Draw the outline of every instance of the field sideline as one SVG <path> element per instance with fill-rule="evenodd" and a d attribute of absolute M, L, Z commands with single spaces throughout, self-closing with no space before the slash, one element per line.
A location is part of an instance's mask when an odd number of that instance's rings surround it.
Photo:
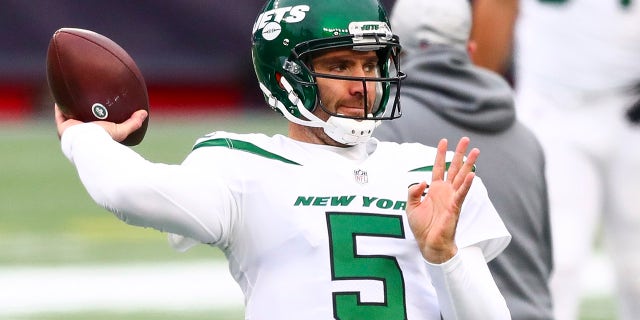
<path fill-rule="evenodd" d="M 135 320 L 180 318 L 186 320 L 206 319 L 223 320 L 241 318 L 241 310 L 237 309 L 238 296 L 230 289 L 228 297 L 236 297 L 233 306 L 222 304 L 217 310 L 221 315 L 212 319 L 216 302 L 224 302 L 213 292 L 202 292 L 203 288 L 191 287 L 193 276 L 208 279 L 224 279 L 229 273 L 218 249 L 201 246 L 181 255 L 168 247 L 165 235 L 157 231 L 132 227 L 119 221 L 93 203 L 82 187 L 71 165 L 61 152 L 52 119 L 16 123 L 0 123 L 0 182 L 0 295 L 0 319 L 38 319 L 43 320 L 66 319 L 126 319 Z M 230 116 L 212 114 L 189 118 L 156 118 L 152 115 L 147 136 L 141 145 L 134 148 L 149 160 L 170 163 L 179 163 L 188 152 L 196 138 L 214 130 L 246 132 L 286 133 L 286 121 L 273 112 Z M 112 305 L 102 308 L 81 308 L 92 304 L 78 303 L 77 308 L 65 311 L 48 309 L 43 313 L 7 312 L 16 309 L 18 302 L 10 297 L 24 298 L 27 304 L 35 299 L 61 298 L 71 292 L 73 287 L 85 298 L 108 291 L 106 284 L 133 278 L 119 277 L 127 274 L 150 281 L 150 285 L 133 285 L 128 289 L 143 288 L 157 288 L 152 292 L 159 293 L 158 282 L 165 283 L 166 292 L 171 292 L 194 305 L 163 309 L 171 304 L 161 299 L 146 305 L 139 301 L 133 305 L 148 307 L 120 309 Z M 593 263 L 587 284 L 590 294 L 584 304 L 581 320 L 615 320 L 608 265 L 605 258 Z M 102 279 L 99 274 L 112 276 L 111 281 L 89 282 L 89 279 Z M 137 298 L 151 298 L 152 294 L 138 291 Z M 197 301 L 205 303 L 196 308 Z M 62 275 L 67 271 L 74 276 Z M 191 297 L 185 290 L 195 294 Z M 184 307 L 190 310 L 175 310 Z"/>

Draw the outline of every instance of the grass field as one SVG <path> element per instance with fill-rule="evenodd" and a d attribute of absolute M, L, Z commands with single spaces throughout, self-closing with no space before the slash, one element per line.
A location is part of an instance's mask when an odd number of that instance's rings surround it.
<path fill-rule="evenodd" d="M 177 253 L 168 247 L 165 235 L 156 231 L 128 226 L 115 218 L 92 202 L 80 183 L 72 166 L 62 154 L 52 121 L 48 119 L 42 121 L 30 121 L 19 123 L 0 123 L 0 267 L 118 264 L 140 262 L 171 262 L 223 258 L 217 249 L 201 246 L 182 254 Z M 286 121 L 272 113 L 262 114 L 250 114 L 243 117 L 228 117 L 221 115 L 208 115 L 192 119 L 178 118 L 151 118 L 149 130 L 143 143 L 133 148 L 153 162 L 179 163 L 189 151 L 195 139 L 203 134 L 216 130 L 225 130 L 237 132 L 264 132 L 269 134 L 286 132 Z M 86 312 L 57 314 L 41 314 L 11 318 L 48 320 L 69 319 L 119 319 L 142 320 L 150 319 L 215 320 L 242 319 L 242 310 L 217 310 L 158 312 L 141 310 L 127 313 Z M 611 296 L 599 297 L 591 297 L 584 302 L 581 320 L 615 320 Z"/>

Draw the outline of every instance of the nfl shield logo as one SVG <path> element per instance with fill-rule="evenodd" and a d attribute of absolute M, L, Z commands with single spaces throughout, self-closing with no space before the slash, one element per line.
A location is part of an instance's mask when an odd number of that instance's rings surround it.
<path fill-rule="evenodd" d="M 355 181 L 361 184 L 365 184 L 368 183 L 368 174 L 365 170 L 359 169 L 353 170 Z"/>

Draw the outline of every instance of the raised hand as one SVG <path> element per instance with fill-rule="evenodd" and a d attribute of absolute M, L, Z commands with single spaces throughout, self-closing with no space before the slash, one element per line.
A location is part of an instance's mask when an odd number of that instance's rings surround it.
<path fill-rule="evenodd" d="M 144 119 L 148 116 L 148 112 L 144 110 L 139 110 L 132 114 L 130 118 L 121 123 L 116 123 L 104 121 L 97 121 L 93 122 L 104 128 L 115 141 L 121 142 L 131 134 L 142 126 Z M 59 137 L 61 137 L 64 131 L 68 128 L 75 125 L 84 123 L 78 120 L 67 118 L 62 112 L 59 107 L 55 104 L 55 120 Z"/>
<path fill-rule="evenodd" d="M 458 249 L 454 241 L 457 224 L 462 204 L 470 188 L 475 175 L 472 171 L 480 151 L 476 148 L 472 149 L 465 159 L 465 154 L 470 141 L 468 137 L 462 137 L 456 148 L 455 154 L 448 169 L 446 167 L 445 157 L 447 149 L 447 140 L 443 139 L 439 142 L 430 185 L 424 182 L 409 187 L 407 206 L 407 213 L 410 226 L 418 243 L 423 256 L 428 261 L 435 264 L 446 262 L 456 254 Z M 422 197 L 428 185 L 428 193 Z"/>

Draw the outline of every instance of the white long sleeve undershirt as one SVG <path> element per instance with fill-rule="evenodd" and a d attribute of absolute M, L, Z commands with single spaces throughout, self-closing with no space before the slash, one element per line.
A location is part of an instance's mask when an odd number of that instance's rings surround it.
<path fill-rule="evenodd" d="M 478 320 L 478 314 L 483 314 L 482 319 L 500 320 L 505 319 L 512 319 L 505 301 L 498 288 L 489 270 L 481 250 L 479 247 L 472 246 L 459 249 L 457 254 L 447 262 L 440 264 L 432 264 L 425 260 L 427 267 L 432 279 L 432 283 L 436 290 L 443 319 L 448 320 Z"/>

